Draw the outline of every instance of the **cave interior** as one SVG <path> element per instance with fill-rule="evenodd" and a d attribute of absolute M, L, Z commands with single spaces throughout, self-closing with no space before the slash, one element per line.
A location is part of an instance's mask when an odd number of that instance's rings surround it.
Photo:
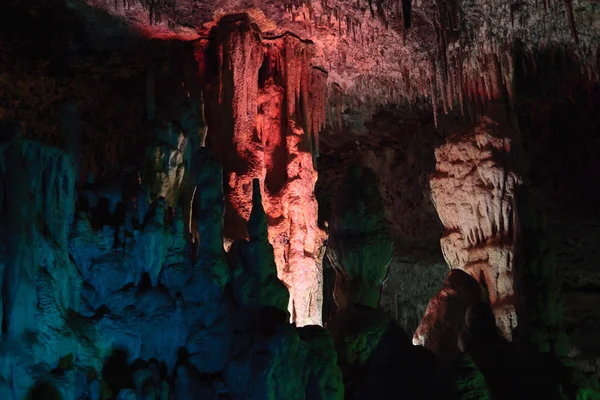
<path fill-rule="evenodd" d="M 3 0 L 0 9 L 0 400 L 124 400 L 559 399 L 600 400 L 600 5 L 593 0 Z"/>

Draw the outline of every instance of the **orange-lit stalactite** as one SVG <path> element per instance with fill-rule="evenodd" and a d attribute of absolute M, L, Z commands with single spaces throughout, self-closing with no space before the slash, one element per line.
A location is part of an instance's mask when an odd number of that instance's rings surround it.
<path fill-rule="evenodd" d="M 226 204 L 224 234 L 226 249 L 232 241 L 246 238 L 246 225 L 252 206 L 252 179 L 257 178 L 260 182 L 263 205 L 269 222 L 269 240 L 273 247 L 279 276 L 289 289 L 290 297 L 289 310 L 293 321 L 299 326 L 322 323 L 322 263 L 325 234 L 317 225 L 317 202 L 313 191 L 317 178 L 313 160 L 317 153 L 318 132 L 324 124 L 327 74 L 310 66 L 311 44 L 289 35 L 268 39 L 262 38 L 260 32 L 246 18 L 237 16 L 224 19 L 214 28 L 208 41 L 200 41 L 196 52 L 204 83 L 205 112 L 208 125 L 208 144 L 223 163 L 224 171 Z"/>

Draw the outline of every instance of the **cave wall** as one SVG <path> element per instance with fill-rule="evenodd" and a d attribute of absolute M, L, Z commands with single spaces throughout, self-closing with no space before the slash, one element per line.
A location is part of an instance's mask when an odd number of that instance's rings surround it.
<path fill-rule="evenodd" d="M 539 203 L 539 208 L 545 215 L 546 236 L 555 253 L 557 274 L 561 283 L 561 292 L 565 331 L 569 336 L 571 345 L 570 354 L 584 370 L 597 373 L 596 361 L 598 352 L 591 337 L 596 336 L 598 319 L 592 305 L 596 302 L 594 293 L 598 280 L 596 241 L 598 224 L 597 212 L 594 200 L 599 192 L 597 159 L 593 156 L 598 142 L 598 120 L 599 88 L 597 83 L 583 75 L 577 62 L 561 52 L 544 52 L 536 58 L 537 74 L 533 74 L 533 64 L 520 62 L 521 67 L 516 70 L 517 83 L 523 94 L 516 108 L 525 148 L 530 157 L 528 165 L 531 188 Z"/>

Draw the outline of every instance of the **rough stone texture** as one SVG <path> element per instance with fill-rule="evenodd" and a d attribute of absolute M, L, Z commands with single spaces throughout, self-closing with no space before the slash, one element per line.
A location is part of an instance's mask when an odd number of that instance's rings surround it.
<path fill-rule="evenodd" d="M 351 2 L 336 0 L 325 3 L 318 1 L 224 1 L 191 3 L 186 1 L 160 3 L 154 7 L 145 7 L 145 2 L 131 1 L 124 5 L 107 0 L 87 0 L 88 3 L 126 20 L 149 36 L 160 37 L 177 37 L 189 40 L 204 36 L 224 14 L 248 13 L 261 30 L 272 35 L 280 35 L 288 31 L 314 42 L 316 50 L 315 63 L 330 72 L 331 86 L 340 89 L 347 97 L 345 103 L 361 107 L 367 114 L 381 104 L 417 103 L 425 99 L 431 102 L 435 115 L 438 108 L 443 114 L 456 107 L 466 114 L 471 112 L 469 103 L 486 102 L 500 90 L 507 90 L 512 97 L 515 91 L 514 84 L 515 48 L 519 47 L 531 59 L 540 48 L 555 47 L 568 51 L 579 60 L 582 69 L 592 80 L 597 72 L 597 40 L 600 30 L 598 10 L 592 0 L 574 6 L 571 2 L 555 2 L 542 5 L 530 0 L 516 5 L 507 3 L 441 1 L 433 5 L 418 1 L 407 3 L 395 1 L 377 3 Z"/>
<path fill-rule="evenodd" d="M 331 336 L 323 328 L 316 326 L 309 326 L 298 329 L 284 322 L 268 334 L 260 333 L 254 339 L 254 343 L 230 362 L 224 372 L 224 377 L 233 399 L 305 399 L 321 399 L 340 400 L 344 398 L 344 392 L 342 378 Z"/>
<path fill-rule="evenodd" d="M 438 380 L 437 384 L 438 390 L 436 393 L 437 398 L 469 400 L 481 400 L 490 399 L 491 395 L 487 384 L 484 377 L 473 361 L 467 354 L 461 353 L 453 359 L 442 364 L 438 370 Z"/>
<path fill-rule="evenodd" d="M 402 251 L 402 249 L 396 249 L 394 259 L 390 265 L 388 275 L 383 284 L 381 307 L 390 314 L 409 335 L 413 335 L 426 311 L 430 300 L 436 295 L 448 272 L 448 268 L 440 252 L 439 257 L 433 258 L 431 253 Z"/>
<path fill-rule="evenodd" d="M 319 203 L 319 221 L 322 226 L 331 221 L 331 205 L 347 166 L 360 160 L 361 164 L 372 169 L 377 176 L 386 219 L 389 223 L 395 250 L 383 286 L 381 306 L 393 316 L 404 330 L 412 336 L 420 321 L 430 301 L 444 281 L 448 270 L 439 246 L 439 237 L 444 230 L 431 200 L 429 176 L 435 169 L 435 159 L 432 149 L 442 142 L 440 135 L 450 132 L 455 123 L 452 119 L 444 120 L 438 133 L 435 129 L 430 113 L 404 107 L 383 110 L 374 116 L 372 121 L 364 127 L 364 132 L 358 132 L 344 114 L 342 116 L 346 127 L 343 132 L 328 129 L 321 133 L 321 149 L 318 167 L 319 177 L 315 190 Z M 325 285 L 330 292 L 334 287 L 325 278 Z M 332 269 L 323 271 L 335 275 Z M 328 308 L 324 305 L 324 312 L 328 315 Z"/>
<path fill-rule="evenodd" d="M 200 85 L 197 79 L 197 67 L 192 57 L 193 53 L 189 51 L 183 53 L 174 67 L 171 90 L 172 102 L 169 106 L 169 119 L 161 115 L 157 116 L 155 75 L 151 70 L 147 72 L 145 93 L 146 97 L 146 128 L 149 132 L 147 139 L 149 143 L 145 150 L 144 169 L 144 181 L 149 190 L 153 200 L 159 197 L 164 197 L 171 208 L 177 205 L 180 196 L 184 196 L 182 203 L 184 207 L 184 215 L 187 222 L 191 218 L 190 209 L 194 185 L 190 180 L 190 173 L 192 158 L 200 146 L 205 146 L 206 126 L 203 116 L 203 106 Z"/>
<path fill-rule="evenodd" d="M 328 323 L 327 327 L 331 332 L 335 342 L 338 355 L 338 362 L 344 376 L 346 399 L 359 399 L 369 397 L 380 398 L 395 392 L 414 399 L 428 398 L 432 393 L 433 385 L 428 386 L 427 382 L 434 374 L 434 357 L 411 345 L 409 338 L 392 318 L 381 311 L 361 306 L 344 309 L 334 316 Z"/>
<path fill-rule="evenodd" d="M 323 399 L 340 400 L 344 398 L 344 389 L 342 373 L 338 365 L 338 358 L 332 337 L 329 332 L 318 326 L 307 326 L 299 329 L 299 333 L 307 348 L 306 358 L 308 365 L 308 373 L 306 377 L 305 387 L 307 399 Z"/>
<path fill-rule="evenodd" d="M 309 66 L 312 53 L 310 45 L 294 37 L 285 37 L 266 41 L 261 39 L 259 30 L 245 17 L 225 18 L 214 30 L 215 40 L 201 43 L 196 53 L 200 64 L 204 66 L 205 99 L 209 111 L 207 140 L 223 164 L 226 178 L 225 247 L 229 246 L 232 241 L 245 238 L 246 224 L 250 215 L 252 179 L 259 179 L 264 208 L 268 217 L 269 241 L 274 249 L 279 278 L 285 283 L 290 292 L 289 310 L 293 321 L 300 325 L 321 324 L 322 286 L 322 265 L 324 234 L 317 225 L 317 204 L 314 192 L 317 175 L 313 165 L 313 157 L 318 149 L 314 147 L 324 120 L 325 94 L 324 73 Z"/>
<path fill-rule="evenodd" d="M 237 324 L 239 329 L 246 330 L 251 343 L 229 362 L 224 372 L 224 381 L 229 386 L 232 399 L 323 399 L 342 400 L 344 391 L 341 374 L 331 336 L 319 326 L 309 326 L 299 329 L 287 324 L 289 317 L 287 311 L 289 295 L 285 285 L 277 279 L 277 272 L 272 247 L 268 241 L 267 220 L 262 204 L 259 179 L 253 179 L 253 208 L 247 225 L 250 241 L 234 241 L 229 253 L 233 266 L 233 295 L 242 309 L 244 321 L 249 321 L 250 325 Z M 253 328 L 257 328 L 259 332 L 253 332 Z"/>
<path fill-rule="evenodd" d="M 191 49 L 191 43 L 182 44 L 180 40 L 157 40 L 157 35 L 179 33 L 185 30 L 180 26 L 168 24 L 182 20 L 177 10 L 164 11 L 163 6 L 176 5 L 179 11 L 185 11 L 190 24 L 202 24 L 196 13 L 211 21 L 218 21 L 224 14 L 212 14 L 211 7 L 201 7 L 193 13 L 189 2 L 150 2 L 150 20 L 154 25 L 148 27 L 146 9 L 140 14 L 138 5 L 128 1 L 114 5 L 112 1 L 102 6 L 117 9 L 116 14 L 127 13 L 127 22 L 79 2 L 68 1 L 68 8 L 62 9 L 62 1 L 27 1 L 18 13 L 10 0 L 7 8 L 3 3 L 0 18 L 4 33 L 0 53 L 2 64 L 0 75 L 0 119 L 22 122 L 26 138 L 39 137 L 45 143 L 61 147 L 65 153 L 34 142 L 32 155 L 29 150 L 15 152 L 11 144 L 8 157 L 3 153 L 2 162 L 7 161 L 10 176 L 1 175 L 0 207 L 8 207 L 8 217 L 20 217 L 21 223 L 0 224 L 3 239 L 16 232 L 16 236 L 5 243 L 0 240 L 0 262 L 4 263 L 9 276 L 15 271 L 14 254 L 29 262 L 34 255 L 47 268 L 49 259 L 60 259 L 59 265 L 75 275 L 40 272 L 26 290 L 16 289 L 20 294 L 34 293 L 40 301 L 36 303 L 24 296 L 16 298 L 34 306 L 34 317 L 43 320 L 42 332 L 35 331 L 37 322 L 26 321 L 25 325 L 34 326 L 35 330 L 15 339 L 4 333 L 0 346 L 3 371 L 0 380 L 0 398 L 38 397 L 41 392 L 47 395 L 63 394 L 63 398 L 131 398 L 165 396 L 165 382 L 172 383 L 169 392 L 180 398 L 227 396 L 227 388 L 223 385 L 221 370 L 210 373 L 214 359 L 205 353 L 207 346 L 211 351 L 219 345 L 228 347 L 231 338 L 234 357 L 241 354 L 248 355 L 248 361 L 267 349 L 274 360 L 303 354 L 302 341 L 297 348 L 297 335 L 285 322 L 281 312 L 273 313 L 267 308 L 261 310 L 258 317 L 239 309 L 232 293 L 233 289 L 223 252 L 221 232 L 223 208 L 219 184 L 207 190 L 205 208 L 195 212 L 203 217 L 217 215 L 215 226 L 193 228 L 194 220 L 190 225 L 185 209 L 186 198 L 191 199 L 191 193 L 184 193 L 194 186 L 194 178 L 186 182 L 185 174 L 180 184 L 185 186 L 178 202 L 173 201 L 178 179 L 179 161 L 159 179 L 158 189 L 141 190 L 129 199 L 129 192 L 122 190 L 124 185 L 134 192 L 138 187 L 129 180 L 137 171 L 126 165 L 130 163 L 142 170 L 145 147 L 164 131 L 161 127 L 157 136 L 139 121 L 157 114 L 160 128 L 164 121 L 172 121 L 176 139 L 182 139 L 179 130 L 185 131 L 187 126 L 179 116 L 184 114 L 169 106 L 179 104 L 181 93 L 186 99 L 187 83 L 181 85 L 182 72 L 175 67 L 191 65 L 174 55 L 178 51 L 167 51 L 178 47 Z M 438 2 L 433 5 L 415 2 L 412 29 L 405 31 L 407 42 L 399 41 L 397 21 L 408 22 L 411 8 L 393 14 L 394 3 L 371 4 L 377 12 L 377 18 L 368 17 L 367 5 L 344 3 L 341 11 L 327 8 L 338 3 L 334 0 L 325 4 L 287 4 L 283 11 L 276 9 L 281 4 L 267 2 L 268 7 L 263 8 L 263 4 L 228 2 L 223 12 L 250 11 L 251 19 L 267 34 L 262 36 L 263 52 L 269 54 L 258 69 L 258 108 L 263 107 L 265 118 L 257 117 L 257 129 L 262 133 L 277 129 L 277 101 L 284 102 L 298 86 L 282 82 L 277 65 L 288 67 L 288 60 L 295 69 L 300 62 L 306 42 L 293 37 L 293 32 L 277 38 L 271 34 L 283 33 L 288 27 L 298 27 L 302 38 L 317 37 L 315 63 L 322 59 L 328 61 L 330 98 L 334 102 L 327 108 L 333 127 L 347 137 L 349 143 L 355 143 L 355 132 L 344 132 L 343 127 L 361 128 L 376 104 L 409 100 L 405 107 L 420 107 L 425 104 L 416 100 L 429 97 L 434 111 L 443 107 L 451 116 L 453 107 L 458 115 L 458 105 L 463 106 L 461 112 L 475 117 L 481 110 L 472 103 L 485 103 L 503 89 L 509 90 L 509 102 L 519 101 L 523 88 L 513 83 L 513 71 L 516 64 L 528 69 L 530 76 L 538 76 L 541 64 L 558 70 L 566 57 L 573 57 L 575 48 L 579 59 L 572 63 L 578 76 L 593 79 L 597 52 L 589 44 L 594 44 L 597 8 L 584 2 L 572 5 L 568 2 L 544 3 L 544 13 L 528 3 L 494 5 L 479 3 L 452 3 Z M 381 175 L 380 187 L 384 200 L 393 203 L 392 210 L 399 210 L 404 202 L 408 211 L 416 204 L 423 204 L 411 218 L 404 218 L 411 212 L 386 214 L 395 226 L 415 224 L 429 232 L 431 219 L 423 210 L 427 209 L 427 191 L 422 191 L 415 176 L 428 175 L 427 155 L 435 145 L 427 145 L 425 153 L 417 151 L 418 146 L 388 151 L 386 143 L 373 143 L 370 136 L 358 137 L 361 149 L 359 158 Z M 519 318 L 519 326 L 552 325 L 559 314 L 554 306 L 557 289 L 544 274 L 553 272 L 542 220 L 528 213 L 526 220 L 518 220 L 529 230 L 524 241 L 524 252 L 518 256 L 530 262 L 533 281 L 539 282 L 540 295 L 522 298 L 536 310 L 537 320 Z M 96 182 L 89 180 L 79 192 L 74 221 L 58 222 L 58 226 L 66 226 L 71 238 L 80 235 L 97 243 L 74 243 L 94 254 L 93 262 L 81 268 L 74 259 L 88 261 L 82 254 L 74 254 L 73 261 L 69 261 L 67 251 L 54 249 L 47 241 L 54 241 L 56 232 L 47 219 L 47 212 L 39 212 L 40 208 L 55 207 L 58 214 L 65 211 L 71 215 L 72 205 L 54 200 L 56 184 L 61 180 L 53 178 L 53 163 L 58 159 L 69 162 L 71 156 L 74 167 L 65 168 L 65 177 L 73 171 L 74 181 L 80 184 L 87 172 L 95 172 Z M 559 266 L 569 283 L 569 294 L 584 299 L 572 301 L 570 306 L 591 316 L 585 323 L 593 322 L 593 310 L 586 309 L 593 298 L 594 282 L 594 252 L 586 248 L 594 242 L 580 237 L 594 228 L 580 222 L 589 220 L 585 215 L 577 222 L 584 228 L 575 233 L 569 232 L 555 215 L 552 227 L 581 245 L 573 250 L 573 242 L 561 240 L 560 259 L 572 260 Z M 584 192 L 594 187 L 593 173 L 595 141 L 581 123 L 559 125 L 554 118 L 540 118 L 556 126 L 568 140 L 561 139 L 556 146 L 562 155 L 574 150 L 567 144 L 579 141 L 579 147 L 587 147 L 587 157 L 567 156 L 580 165 L 574 180 L 567 173 L 562 178 L 579 184 L 584 190 L 576 192 L 559 185 L 559 190 L 572 197 L 574 193 L 593 199 L 598 197 Z M 538 371 L 533 385 L 559 391 L 557 371 L 573 380 L 575 385 L 561 385 L 564 394 L 572 398 L 596 397 L 598 384 L 567 373 L 547 358 L 538 363 L 526 363 L 516 350 L 507 359 L 508 369 L 524 365 L 516 374 L 529 380 L 531 371 Z M 264 393 L 262 388 L 267 387 L 274 396 L 280 393 L 293 397 L 289 390 L 276 382 L 286 381 L 298 386 L 298 373 L 310 382 L 309 374 L 300 364 L 312 369 L 318 366 L 300 357 L 276 363 L 280 370 L 271 370 L 256 381 L 256 388 L 250 386 L 239 387 L 246 393 Z M 385 368 L 376 369 L 376 373 L 355 374 L 359 383 L 350 385 L 352 397 L 361 391 L 357 387 L 371 387 L 377 397 L 389 396 L 389 390 L 379 394 L 380 388 L 405 388 L 397 378 L 408 374 L 390 374 L 389 362 Z M 118 347 L 131 348 L 143 355 L 165 352 L 164 365 L 177 361 L 171 371 L 156 373 L 151 359 L 146 366 L 116 355 L 118 349 L 105 349 L 106 343 L 119 342 Z M 310 135 L 306 126 L 316 127 L 322 119 L 323 90 L 300 91 L 300 103 L 314 95 L 307 103 L 320 105 L 294 121 L 304 131 L 303 139 Z M 187 350 L 177 355 L 169 346 L 181 343 L 181 338 L 170 339 L 169 333 L 177 336 L 181 327 L 194 333 L 186 340 Z M 397 357 L 407 363 L 398 368 L 404 372 L 408 368 L 421 371 L 417 365 L 428 356 L 423 353 L 418 357 Z M 553 54 L 549 59 L 539 58 L 539 43 L 560 46 L 566 50 L 559 59 L 551 46 L 543 54 Z M 147 100 L 145 104 L 140 93 L 149 92 L 148 75 L 154 75 L 156 106 Z M 569 168 L 560 164 L 564 157 L 549 157 L 556 160 L 548 170 L 543 163 L 538 164 L 538 172 L 547 170 L 549 174 Z M 581 104 L 574 105 L 572 94 L 558 100 L 559 108 L 566 113 L 570 113 Z M 270 148 L 269 153 L 275 154 L 284 141 L 269 133 L 265 146 Z M 32 236 L 35 243 L 17 237 L 31 225 L 36 226 L 40 220 L 42 228 Z M 72 294 L 80 288 L 63 287 L 68 283 L 78 286 L 82 279 L 78 272 L 88 280 L 82 288 L 79 310 L 71 306 L 80 296 Z M 310 69 L 309 79 L 319 87 L 324 87 L 325 74 L 317 69 Z M 281 182 L 282 168 L 275 167 L 270 170 L 268 186 L 275 187 Z M 313 159 L 319 153 L 317 136 L 314 131 L 312 141 L 302 142 L 303 149 L 309 148 Z M 327 356 L 322 365 L 334 365 L 332 349 L 325 338 L 321 343 L 327 348 L 318 352 Z M 500 371 L 486 369 L 486 376 L 511 384 L 513 377 L 506 378 Z M 371 323 L 373 318 L 367 317 L 364 324 L 373 326 L 364 337 L 374 337 L 384 324 Z M 285 40 L 304 45 L 293 46 L 293 60 L 278 55 L 281 49 L 291 50 Z M 74 99 L 78 107 L 63 114 L 59 111 L 64 101 Z M 447 126 L 444 115 L 435 113 L 435 122 L 442 128 L 438 132 L 442 137 Z M 502 352 L 484 352 L 479 360 L 501 360 Z M 462 373 L 459 365 L 449 368 L 460 375 L 455 382 L 470 378 L 472 370 Z M 401 188 L 384 192 L 381 188 L 392 186 L 395 181 L 415 189 L 405 191 Z M 529 398 L 553 398 L 549 393 L 529 391 Z M 170 153 L 178 160 L 182 151 L 172 151 L 172 145 L 165 145 L 160 151 Z M 420 270 L 416 278 L 407 281 L 406 287 L 410 287 L 428 274 Z M 149 41 L 130 27 L 141 21 L 143 34 L 153 38 Z M 16 328 L 21 321 L 14 321 L 15 313 L 2 316 L 13 319 L 10 324 L 2 324 L 5 331 L 9 325 Z M 30 184 L 29 175 L 34 176 L 33 195 L 19 185 Z M 77 126 L 80 122 L 86 139 L 78 144 Z M 279 165 L 279 157 L 265 157 L 266 165 Z M 35 161 L 29 169 L 18 158 L 27 153 L 27 161 Z M 173 313 L 177 314 L 183 308 L 185 318 L 163 318 Z M 516 50 L 511 40 L 520 38 L 524 48 Z M 196 241 L 189 241 L 185 234 L 189 224 Z M 554 346 L 556 341 L 546 340 L 546 332 L 541 332 L 544 345 Z M 212 22 L 199 29 L 206 34 L 215 26 Z M 58 132 L 57 127 L 59 121 L 72 128 Z M 554 83 L 555 79 L 543 79 L 544 90 Z M 340 18 L 347 10 L 349 17 L 358 16 L 360 21 Z M 223 319 L 207 328 L 216 313 Z M 211 186 L 210 178 L 203 177 L 200 186 Z M 360 342 L 356 349 L 363 350 L 362 341 L 350 338 L 349 343 Z M 563 35 L 566 24 L 570 24 L 571 36 Z M 389 30 L 379 29 L 385 24 L 386 16 L 391 25 Z M 12 286 L 3 285 L 3 294 L 12 292 Z M 23 271 L 31 272 L 36 263 L 26 265 Z M 267 16 L 256 13 L 257 8 L 267 9 Z M 12 307 L 18 302 L 9 298 L 5 305 Z M 582 325 L 570 319 L 570 329 Z M 390 173 L 394 165 L 401 165 L 400 171 Z M 33 251 L 20 250 L 23 244 L 32 247 Z M 271 260 L 271 255 L 262 254 L 260 260 Z M 96 372 L 90 371 L 85 360 L 89 360 Z M 594 339 L 593 328 L 589 333 L 576 329 Z M 216 232 L 211 239 L 201 232 Z M 215 181 L 223 180 L 219 172 L 215 172 Z M 580 201 L 568 207 L 579 210 Z M 397 260 L 404 260 L 406 255 L 400 251 Z M 241 270 L 252 270 L 252 266 L 241 265 Z M 350 32 L 358 37 L 350 44 Z M 242 364 L 240 370 L 247 371 L 252 368 Z M 439 250 L 437 245 L 431 248 L 432 255 Z M 321 393 L 327 388 L 323 385 L 315 391 Z M 164 207 L 164 203 L 175 206 L 174 210 Z M 53 342 L 56 335 L 67 338 Z M 357 396 L 369 395 L 371 391 L 366 390 Z M 548 134 L 548 141 L 553 142 L 556 137 Z M 424 290 L 437 286 L 429 282 Z M 110 362 L 102 356 L 112 353 Z M 586 340 L 580 337 L 577 349 Z M 66 348 L 75 350 L 62 356 Z M 30 360 L 43 360 L 33 366 Z M 9 193 L 16 186 L 16 197 Z M 215 343 L 213 334 L 223 341 Z M 199 38 L 195 33 L 185 39 Z M 232 84 L 224 90 L 236 90 Z M 75 253 L 67 240 L 67 249 Z M 502 350 L 505 344 L 493 344 Z M 41 203 L 36 198 L 35 193 L 40 193 Z M 194 314 L 195 310 L 202 315 L 198 319 Z M 105 364 L 100 374 L 99 368 L 104 360 Z M 335 371 L 323 375 L 337 376 Z M 199 42 L 213 40 L 201 37 Z M 218 85 L 228 80 L 219 78 Z M 64 193 L 71 193 L 71 188 L 65 188 Z M 203 283 L 190 286 L 190 281 Z M 203 192 L 198 192 L 198 198 L 202 200 Z M 422 135 L 421 131 L 415 130 L 414 135 Z M 408 154 L 405 161 L 396 161 Z M 162 192 L 168 199 L 159 199 Z M 129 250 L 139 257 L 128 255 Z M 314 27 L 306 22 L 314 20 Z M 432 63 L 432 49 L 436 56 Z M 207 303 L 214 307 L 207 311 Z M 509 20 L 516 16 L 514 25 Z M 291 377 L 285 369 L 294 372 Z M 540 15 L 544 20 L 537 24 Z M 489 51 L 498 57 L 490 57 Z M 106 176 L 114 172 L 114 178 Z M 573 252 L 581 256 L 575 259 Z M 423 293 L 415 287 L 415 293 Z M 349 337 L 361 337 L 351 333 Z M 42 154 L 36 162 L 37 153 Z M 404 191 L 407 197 L 399 196 Z M 280 18 L 286 19 L 279 25 Z M 187 299 L 194 299 L 193 305 Z M 522 352 L 528 356 L 534 353 Z M 200 371 L 194 365 L 201 365 Z M 401 202 L 392 201 L 402 198 Z"/>
<path fill-rule="evenodd" d="M 507 124 L 484 116 L 480 123 L 468 135 L 451 137 L 446 144 L 436 150 L 436 173 L 431 176 L 432 198 L 446 231 L 441 240 L 442 251 L 449 267 L 462 269 L 484 285 L 499 326 L 507 338 L 512 338 L 512 331 L 517 325 L 515 302 L 514 252 L 517 232 L 516 223 L 515 196 L 522 179 L 515 171 L 515 157 L 511 142 L 511 131 Z"/>
<path fill-rule="evenodd" d="M 2 289 L 2 338 L 0 342 L 0 350 L 3 355 L 0 370 L 1 381 L 7 385 L 0 385 L 0 391 L 8 398 L 25 398 L 36 382 L 50 379 L 49 370 L 59 363 L 60 358 L 70 353 L 75 353 L 75 367 L 63 376 L 57 391 L 62 397 L 74 397 L 77 384 L 85 370 L 77 364 L 79 357 L 84 357 L 93 365 L 99 366 L 98 359 L 94 359 L 93 347 L 79 340 L 77 330 L 65 323 L 64 317 L 69 309 L 79 308 L 82 281 L 74 264 L 68 257 L 68 228 L 74 214 L 74 191 L 75 173 L 73 161 L 69 155 L 61 151 L 44 147 L 22 138 L 17 127 L 16 134 L 7 142 L 1 144 L 0 180 L 3 187 L 3 200 L 0 206 L 1 265 Z"/>
<path fill-rule="evenodd" d="M 457 356 L 459 352 L 458 343 L 459 336 L 464 327 L 466 311 L 470 305 L 482 300 L 482 292 L 479 283 L 468 274 L 458 269 L 451 269 L 441 289 L 432 299 L 428 306 L 419 326 L 415 332 L 412 341 L 414 345 L 422 345 L 429 349 L 440 359 L 447 360 Z"/>
<path fill-rule="evenodd" d="M 268 241 L 268 227 L 260 193 L 260 184 L 258 179 L 254 179 L 252 199 L 253 207 L 247 224 L 250 241 L 237 241 L 232 245 L 228 255 L 233 264 L 232 279 L 234 298 L 243 308 L 259 310 L 264 307 L 271 307 L 286 313 L 289 301 L 289 294 L 287 288 L 277 277 L 277 269 L 273 255 L 273 248 Z"/>
<path fill-rule="evenodd" d="M 148 359 L 156 357 L 173 369 L 179 346 L 188 346 L 190 358 L 199 370 L 212 372 L 222 369 L 228 357 L 228 312 L 223 297 L 223 281 L 214 279 L 203 263 L 191 264 L 184 236 L 183 220 L 169 225 L 164 224 L 164 202 L 155 201 L 144 225 L 136 222 L 133 226 L 107 225 L 99 229 L 90 227 L 89 216 L 97 210 L 87 209 L 74 218 L 75 202 L 73 164 L 65 153 L 31 142 L 15 139 L 3 148 L 12 150 L 3 159 L 4 185 L 20 175 L 14 169 L 19 161 L 28 160 L 29 169 L 19 166 L 21 180 L 14 183 L 3 204 L 3 237 L 21 238 L 29 244 L 10 241 L 7 250 L 12 257 L 3 258 L 5 283 L 15 279 L 14 271 L 26 272 L 25 265 L 34 266 L 29 279 L 18 278 L 18 282 L 10 285 L 10 292 L 3 293 L 4 305 L 3 325 L 8 328 L 9 335 L 2 340 L 3 366 L 2 376 L 13 381 L 11 398 L 25 398 L 25 394 L 37 379 L 47 379 L 59 392 L 63 398 L 75 398 L 89 390 L 86 383 L 88 368 L 100 372 L 104 357 L 110 355 L 114 348 L 125 350 L 130 362 L 137 358 Z M 30 189 L 21 182 L 28 182 L 33 193 L 47 193 L 23 208 L 23 201 L 31 196 L 16 189 Z M 164 279 L 162 272 L 178 268 L 187 279 L 172 280 Z M 17 208 L 27 213 L 16 220 L 21 226 L 12 226 L 11 219 L 17 215 Z M 63 369 L 63 376 L 50 374 L 50 369 Z M 20 369 L 18 381 L 11 378 Z M 29 311 L 23 310 L 29 303 L 33 308 Z M 15 233 L 7 237 L 7 228 Z M 70 363 L 62 363 L 61 359 L 71 359 Z M 16 293 L 19 301 L 12 305 Z M 26 314 L 36 318 L 22 318 Z M 15 340 L 22 344 L 14 347 Z M 75 218 L 70 230 L 69 223 Z"/>
<path fill-rule="evenodd" d="M 372 308 L 378 308 L 381 297 L 381 286 L 392 258 L 393 246 L 388 224 L 383 214 L 383 207 L 376 178 L 372 170 L 357 165 L 349 166 L 334 203 L 329 233 L 328 256 L 336 271 L 336 279 L 333 295 L 339 311 L 357 303 Z"/>
<path fill-rule="evenodd" d="M 65 399 L 166 399 L 218 398 L 225 395 L 235 399 L 343 399 L 343 384 L 332 337 L 320 327 L 297 328 L 289 323 L 287 311 L 289 293 L 278 278 L 272 246 L 268 243 L 267 217 L 263 209 L 259 181 L 254 181 L 253 209 L 247 225 L 249 241 L 234 242 L 227 260 L 222 237 L 224 206 L 222 170 L 211 151 L 201 147 L 194 156 L 190 173 L 195 180 L 194 215 L 198 241 L 192 242 L 180 206 L 169 218 L 166 200 L 133 196 L 141 202 L 132 202 L 121 217 L 109 213 L 109 202 L 77 202 L 75 198 L 99 196 L 93 185 L 79 192 L 75 189 L 74 164 L 67 153 L 21 138 L 18 132 L 2 145 L 1 181 L 3 192 L 0 226 L 2 237 L 12 238 L 2 248 L 2 279 L 6 285 L 1 292 L 3 333 L 0 342 L 0 394 L 8 400 L 52 396 Z M 119 210 L 130 199 L 122 196 L 113 200 Z M 29 279 L 21 277 L 27 271 Z"/>

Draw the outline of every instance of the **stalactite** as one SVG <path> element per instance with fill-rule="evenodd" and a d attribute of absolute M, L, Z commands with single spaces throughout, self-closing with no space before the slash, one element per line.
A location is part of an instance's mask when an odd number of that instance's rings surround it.
<path fill-rule="evenodd" d="M 223 114 L 220 120 L 208 121 L 211 146 L 223 162 L 227 185 L 224 235 L 229 242 L 245 238 L 244 228 L 250 214 L 249 188 L 253 179 L 259 179 L 262 197 L 262 203 L 269 220 L 268 238 L 273 248 L 279 278 L 289 287 L 290 297 L 289 310 L 296 325 L 321 324 L 321 265 L 323 254 L 323 232 L 317 227 L 317 205 L 314 193 L 316 178 L 314 164 L 318 155 L 318 134 L 325 121 L 327 73 L 310 65 L 313 54 L 312 45 L 290 34 L 269 38 L 261 38 L 260 33 L 244 19 L 223 20 L 217 27 L 216 44 L 220 66 L 208 83 L 221 80 L 220 101 L 211 105 L 213 112 Z"/>
<path fill-rule="evenodd" d="M 442 103 L 444 114 L 448 114 L 448 108 L 446 92 L 446 88 L 445 81 L 442 76 L 443 73 L 437 64 L 434 68 L 434 77 L 437 86 L 436 91 L 439 90 L 441 95 Z M 436 95 L 437 97 L 437 92 Z"/>
<path fill-rule="evenodd" d="M 579 44 L 579 39 L 576 26 L 573 10 L 572 0 L 564 0 L 565 8 L 570 27 L 572 36 L 576 44 Z"/>
<path fill-rule="evenodd" d="M 370 10 L 371 18 L 375 18 L 375 13 L 374 11 L 372 1 L 374 0 L 368 0 L 369 10 Z"/>
<path fill-rule="evenodd" d="M 434 119 L 434 123 L 436 128 L 438 128 L 438 107 L 437 90 L 435 86 L 435 71 L 432 73 L 434 74 L 430 79 L 430 89 L 432 106 Z"/>

